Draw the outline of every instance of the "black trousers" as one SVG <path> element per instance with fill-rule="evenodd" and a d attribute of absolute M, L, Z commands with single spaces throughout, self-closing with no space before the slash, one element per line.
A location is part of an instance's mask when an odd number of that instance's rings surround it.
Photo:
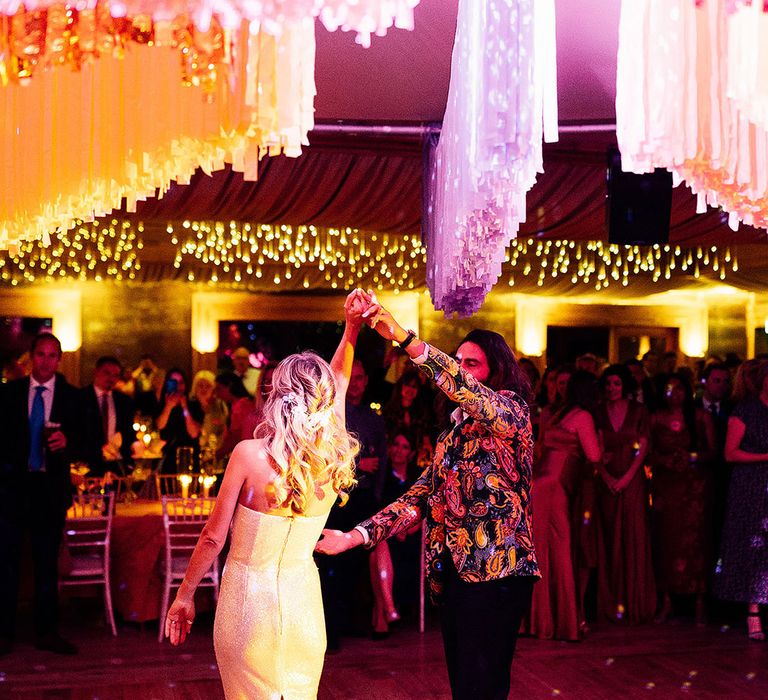
<path fill-rule="evenodd" d="M 58 557 L 66 513 L 62 510 L 61 497 L 52 481 L 46 473 L 30 473 L 24 475 L 18 487 L 7 492 L 0 487 L 0 637 L 11 640 L 14 635 L 22 546 L 25 534 L 29 535 L 34 577 L 34 623 L 36 636 L 41 637 L 58 632 Z"/>
<path fill-rule="evenodd" d="M 509 694 L 511 666 L 521 621 L 530 606 L 535 578 L 512 576 L 486 582 L 468 583 L 461 580 L 451 560 L 446 565 L 446 580 L 440 608 L 442 632 L 452 696 L 456 700 L 506 700 Z"/>
<path fill-rule="evenodd" d="M 370 628 L 370 588 L 369 551 L 362 548 L 356 548 L 335 556 L 315 555 L 320 577 L 325 619 L 328 649 L 338 648 L 341 636 L 366 634 Z M 372 488 L 353 489 L 345 506 L 334 505 L 325 527 L 344 531 L 351 530 L 358 523 L 368 518 L 376 512 L 377 505 Z"/>

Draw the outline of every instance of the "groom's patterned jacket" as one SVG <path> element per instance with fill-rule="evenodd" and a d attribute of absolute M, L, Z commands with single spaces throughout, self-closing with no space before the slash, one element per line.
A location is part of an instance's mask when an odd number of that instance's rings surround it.
<path fill-rule="evenodd" d="M 528 405 L 512 391 L 491 391 L 460 367 L 455 359 L 428 345 L 427 355 L 420 367 L 448 397 L 459 404 L 463 414 L 455 425 L 440 436 L 432 462 L 404 495 L 358 527 L 368 534 L 366 546 L 371 547 L 426 518 L 426 566 L 432 597 L 437 598 L 442 590 L 445 562 L 449 553 L 462 580 L 469 582 L 487 581 L 508 576 L 540 576 L 534 551 L 531 524 L 530 488 L 533 440 Z"/>

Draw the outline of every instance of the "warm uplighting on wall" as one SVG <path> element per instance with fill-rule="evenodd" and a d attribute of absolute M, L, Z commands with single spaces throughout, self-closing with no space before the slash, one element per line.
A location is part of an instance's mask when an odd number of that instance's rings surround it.
<path fill-rule="evenodd" d="M 210 353 L 215 352 L 218 347 L 218 340 L 216 328 L 212 329 L 208 328 L 198 328 L 196 333 L 193 334 L 191 341 L 193 349 L 200 353 Z"/>
<path fill-rule="evenodd" d="M 0 289 L 0 316 L 10 316 L 48 318 L 52 319 L 52 331 L 60 339 L 63 351 L 69 353 L 78 351 L 82 344 L 82 292 L 78 289 L 47 286 L 27 286 L 15 289 Z"/>
<path fill-rule="evenodd" d="M 535 357 L 542 355 L 546 349 L 547 331 L 547 319 L 542 307 L 542 300 L 534 298 L 527 298 L 521 295 L 515 299 L 515 344 L 518 350 L 526 356 Z"/>
<path fill-rule="evenodd" d="M 709 325 L 708 320 L 708 309 L 706 304 L 690 307 L 686 319 L 681 323 L 679 340 L 680 350 L 686 355 L 690 357 L 703 357 L 706 353 L 708 346 Z"/>
<path fill-rule="evenodd" d="M 61 342 L 62 352 L 74 352 L 80 349 L 82 342 L 81 328 L 75 328 L 73 324 L 58 322 L 53 330 Z"/>

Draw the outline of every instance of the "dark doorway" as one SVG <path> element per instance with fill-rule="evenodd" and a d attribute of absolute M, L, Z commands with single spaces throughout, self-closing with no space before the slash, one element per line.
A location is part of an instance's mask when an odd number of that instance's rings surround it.
<path fill-rule="evenodd" d="M 574 327 L 548 326 L 547 331 L 547 366 L 556 367 L 566 363 L 572 363 L 580 356 L 586 353 L 591 353 L 600 358 L 608 358 L 610 327 Z"/>
<path fill-rule="evenodd" d="M 217 355 L 218 367 L 225 370 L 231 367 L 230 355 L 239 347 L 246 347 L 251 353 L 251 363 L 258 367 L 268 360 L 278 362 L 290 354 L 311 349 L 329 362 L 339 343 L 344 327 L 342 322 L 300 321 L 270 321 L 219 321 L 219 344 Z M 380 401 L 385 388 L 383 362 L 387 344 L 378 334 L 364 326 L 357 341 L 355 354 L 363 363 L 369 377 L 367 396 L 373 401 Z"/>
<path fill-rule="evenodd" d="M 11 316 L 0 316 L 0 363 L 2 367 L 2 376 L 4 380 L 10 380 L 24 375 L 28 371 L 27 364 L 25 360 L 33 338 L 40 332 L 52 332 L 52 318 L 46 318 Z"/>

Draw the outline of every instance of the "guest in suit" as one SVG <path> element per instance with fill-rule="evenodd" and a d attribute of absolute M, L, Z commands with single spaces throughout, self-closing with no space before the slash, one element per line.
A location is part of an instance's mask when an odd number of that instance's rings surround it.
<path fill-rule="evenodd" d="M 60 341 L 48 332 L 34 337 L 31 348 L 32 376 L 7 383 L 0 395 L 0 443 L 3 447 L 0 453 L 0 655 L 11 652 L 14 634 L 22 543 L 26 534 L 30 537 L 34 575 L 35 647 L 61 654 L 76 654 L 77 648 L 58 634 L 58 556 L 66 513 L 71 503 L 69 463 L 71 455 L 76 453 L 77 391 L 57 371 L 62 354 Z"/>
<path fill-rule="evenodd" d="M 249 396 L 254 396 L 261 371 L 250 364 L 250 351 L 245 347 L 239 347 L 232 353 L 231 357 L 235 374 L 240 378 Z"/>
<path fill-rule="evenodd" d="M 365 367 L 359 359 L 354 359 L 346 396 L 345 417 L 347 430 L 358 439 L 360 447 L 356 460 L 356 484 L 343 508 L 339 500 L 329 514 L 328 527 L 345 530 L 373 514 L 379 508 L 387 472 L 387 447 L 385 422 L 363 400 L 367 389 L 368 377 Z M 365 633 L 372 608 L 368 605 L 370 577 L 369 552 L 355 551 L 333 559 L 318 557 L 318 564 L 322 586 L 328 643 L 329 648 L 338 648 L 340 635 Z"/>
<path fill-rule="evenodd" d="M 93 377 L 93 382 L 81 390 L 80 434 L 80 457 L 89 464 L 91 476 L 102 476 L 107 472 L 120 473 L 120 460 L 124 464 L 131 461 L 131 446 L 134 440 L 133 420 L 134 416 L 133 402 L 128 396 L 114 389 L 122 374 L 122 366 L 117 358 L 110 356 L 103 356 L 96 361 Z"/>
<path fill-rule="evenodd" d="M 397 342 L 430 379 L 457 405 L 453 426 L 440 435 L 432 462 L 403 496 L 349 532 L 326 530 L 316 549 L 332 555 L 363 544 L 370 548 L 426 519 L 426 566 L 432 597 L 440 604 L 443 639 L 452 694 L 455 699 L 506 699 L 510 689 L 510 671 L 519 625 L 530 604 L 534 581 L 540 576 L 531 533 L 530 490 L 533 440 L 528 406 L 529 384 L 502 335 L 480 329 L 470 332 L 458 348 L 455 359 L 417 339 L 414 331 L 407 331 L 369 295 L 371 325 L 383 338 Z"/>
<path fill-rule="evenodd" d="M 714 427 L 715 447 L 712 464 L 713 472 L 713 510 L 712 519 L 714 543 L 713 552 L 717 556 L 725 514 L 727 495 L 730 478 L 730 469 L 724 458 L 725 442 L 729 419 L 734 407 L 731 397 L 731 375 L 727 365 L 719 363 L 712 363 L 704 367 L 701 379 L 704 391 L 700 399 L 696 403 L 696 407 L 710 413 Z"/>

